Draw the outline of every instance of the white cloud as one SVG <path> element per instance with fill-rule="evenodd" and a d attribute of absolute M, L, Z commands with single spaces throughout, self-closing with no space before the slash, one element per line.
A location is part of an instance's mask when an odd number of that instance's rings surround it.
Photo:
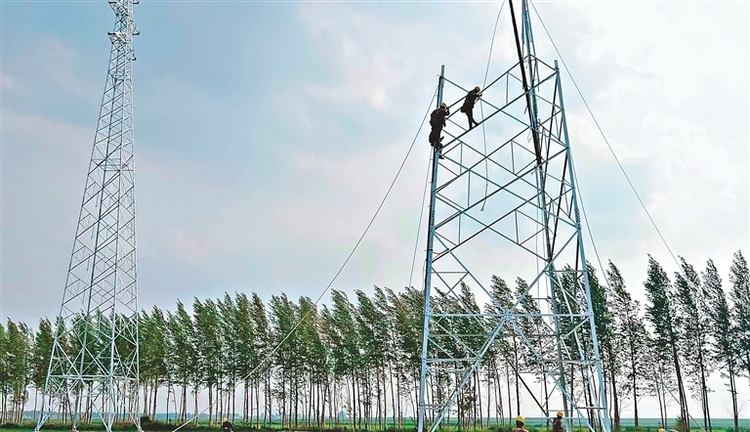
<path fill-rule="evenodd" d="M 2 75 L 1 77 L 0 75 L 0 88 L 5 89 L 11 89 L 13 84 L 13 82 L 12 78 L 6 75 Z"/>
<path fill-rule="evenodd" d="M 8 96 L 14 96 L 31 99 L 56 96 L 57 101 L 62 95 L 75 97 L 94 103 L 100 102 L 103 82 L 99 83 L 89 80 L 86 68 L 92 60 L 81 56 L 74 46 L 53 37 L 38 37 L 32 40 L 24 40 L 24 46 L 15 57 L 4 56 L 3 61 L 4 74 L 14 78 L 8 85 Z M 100 75 L 103 81 L 104 75 L 103 70 Z M 98 64 L 103 65 L 100 60 Z"/>

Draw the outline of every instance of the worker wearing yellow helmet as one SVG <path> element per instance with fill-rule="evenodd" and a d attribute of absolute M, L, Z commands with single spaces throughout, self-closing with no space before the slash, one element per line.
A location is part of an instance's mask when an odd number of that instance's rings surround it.
<path fill-rule="evenodd" d="M 516 426 L 513 430 L 513 432 L 528 432 L 528 430 L 524 428 L 525 420 L 523 416 L 519 415 L 516 419 Z"/>
<path fill-rule="evenodd" d="M 450 114 L 447 104 L 443 102 L 438 108 L 431 113 L 430 119 L 431 131 L 429 137 L 430 144 L 438 150 L 442 149 L 441 141 L 444 139 L 441 136 L 442 129 L 446 124 L 446 119 Z M 441 159 L 442 155 L 440 155 Z"/>
<path fill-rule="evenodd" d="M 564 415 L 563 411 L 558 411 L 556 417 L 553 421 L 552 430 L 552 432 L 563 432 L 562 419 Z"/>
<path fill-rule="evenodd" d="M 223 418 L 222 428 L 223 432 L 233 432 L 233 426 L 231 422 L 230 423 L 226 417 Z"/>
<path fill-rule="evenodd" d="M 469 122 L 469 129 L 471 129 L 479 123 L 474 120 L 473 115 L 473 108 L 475 103 L 477 99 L 482 97 L 481 90 L 479 86 L 476 86 L 474 89 L 468 92 L 460 111 L 466 114 Z"/>

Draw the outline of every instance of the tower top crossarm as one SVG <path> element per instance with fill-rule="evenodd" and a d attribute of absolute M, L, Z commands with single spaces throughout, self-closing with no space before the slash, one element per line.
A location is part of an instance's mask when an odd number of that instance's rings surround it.
<path fill-rule="evenodd" d="M 113 31 L 108 33 L 112 44 L 120 48 L 124 48 L 134 53 L 133 41 L 133 37 L 140 34 L 135 22 L 133 11 L 134 5 L 139 4 L 139 0 L 107 0 L 110 6 L 115 14 L 116 18 Z M 133 61 L 135 57 L 133 54 Z"/>

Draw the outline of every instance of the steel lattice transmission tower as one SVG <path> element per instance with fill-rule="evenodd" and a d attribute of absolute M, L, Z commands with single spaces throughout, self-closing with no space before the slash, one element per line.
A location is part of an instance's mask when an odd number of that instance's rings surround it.
<path fill-rule="evenodd" d="M 467 131 L 465 117 L 458 109 L 468 91 L 447 78 L 442 69 L 439 84 L 438 105 L 447 91 L 456 95 L 455 101 L 446 101 L 453 112 L 443 133 L 445 137 L 441 160 L 434 150 L 425 279 L 425 309 L 418 420 L 418 431 L 434 430 L 448 417 L 467 418 L 476 402 L 472 399 L 480 370 L 509 370 L 538 408 L 519 413 L 528 417 L 553 417 L 558 409 L 564 412 L 568 432 L 574 422 L 591 430 L 611 431 L 582 237 L 571 148 L 568 135 L 560 76 L 556 61 L 552 66 L 536 56 L 526 0 L 522 0 L 522 15 L 518 26 L 512 0 L 509 2 L 518 62 L 482 90 L 483 96 L 474 111 L 476 117 L 481 103 L 485 115 L 480 126 Z M 492 266 L 505 268 L 521 278 L 510 287 L 492 276 Z M 477 300 L 487 300 L 483 310 L 477 307 Z M 488 135 L 483 144 L 483 127 Z"/>
<path fill-rule="evenodd" d="M 136 275 L 135 188 L 132 69 L 135 58 L 132 38 L 138 34 L 132 10 L 139 0 L 108 0 L 116 18 L 113 31 L 108 33 L 111 43 L 109 66 L 79 218 L 61 306 L 57 323 L 63 326 L 55 335 L 45 387 L 42 415 L 36 427 L 37 431 L 55 413 L 66 412 L 72 422 L 74 431 L 79 421 L 93 419 L 95 413 L 109 432 L 115 420 L 132 420 L 140 431 L 138 412 L 138 309 Z"/>

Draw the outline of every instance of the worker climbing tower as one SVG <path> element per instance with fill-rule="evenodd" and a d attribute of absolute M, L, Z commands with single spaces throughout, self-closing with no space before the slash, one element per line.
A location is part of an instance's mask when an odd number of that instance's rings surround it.
<path fill-rule="evenodd" d="M 136 275 L 135 192 L 132 70 L 135 59 L 133 37 L 139 34 L 134 21 L 133 10 L 139 0 L 108 0 L 116 18 L 113 31 L 108 33 L 111 43 L 109 66 L 68 273 L 57 323 L 60 327 L 55 336 L 45 385 L 42 412 L 36 431 L 52 416 L 72 420 L 72 430 L 81 421 L 102 421 L 107 432 L 111 431 L 113 422 L 131 420 L 140 431 L 138 412 L 138 309 Z"/>
<path fill-rule="evenodd" d="M 444 131 L 443 151 L 433 150 L 425 283 L 424 322 L 418 420 L 418 431 L 434 431 L 444 420 L 463 425 L 480 420 L 479 409 L 486 409 L 483 417 L 516 417 L 554 417 L 557 411 L 563 411 L 567 432 L 574 426 L 610 432 L 600 353 L 592 305 L 592 294 L 583 243 L 574 168 L 566 120 L 560 74 L 556 62 L 550 64 L 536 56 L 527 0 L 522 0 L 521 19 L 517 21 L 513 1 L 508 1 L 515 40 L 510 42 L 518 61 L 483 89 L 479 103 L 484 113 L 480 126 L 467 131 L 465 116 L 457 109 L 474 83 L 464 87 L 449 79 L 441 69 L 437 104 L 446 101 L 453 112 Z M 493 412 L 488 405 L 478 408 L 474 388 L 481 382 L 500 382 L 502 374 L 518 384 L 524 402 L 508 400 L 503 412 Z M 515 278 L 506 283 L 492 274 Z"/>

